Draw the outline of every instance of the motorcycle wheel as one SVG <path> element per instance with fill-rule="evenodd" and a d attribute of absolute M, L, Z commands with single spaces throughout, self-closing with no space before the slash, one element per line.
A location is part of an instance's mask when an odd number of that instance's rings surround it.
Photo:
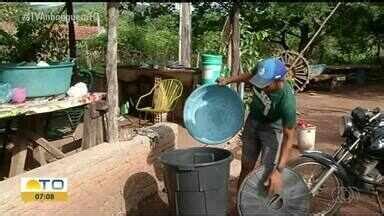
<path fill-rule="evenodd" d="M 341 207 L 343 194 L 343 184 L 341 180 L 333 172 L 323 184 L 318 191 L 312 198 L 310 206 L 310 211 L 311 215 L 333 215 L 337 213 Z M 311 190 L 316 184 L 320 178 L 329 168 L 329 167 L 318 162 L 312 159 L 302 157 L 288 163 L 288 167 L 290 168 L 303 177 L 304 182 L 306 183 L 309 190 Z"/>

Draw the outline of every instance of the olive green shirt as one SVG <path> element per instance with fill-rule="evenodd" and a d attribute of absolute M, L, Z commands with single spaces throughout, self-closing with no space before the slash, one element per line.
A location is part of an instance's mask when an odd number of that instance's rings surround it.
<path fill-rule="evenodd" d="M 254 95 L 250 107 L 250 116 L 255 120 L 259 122 L 266 123 L 271 123 L 280 120 L 282 120 L 283 127 L 288 128 L 294 128 L 296 125 L 296 100 L 292 86 L 286 80 L 283 87 L 283 88 L 275 92 L 268 94 L 267 95 L 271 101 L 271 105 L 268 113 L 265 117 L 264 112 L 265 105 L 257 95 Z"/>

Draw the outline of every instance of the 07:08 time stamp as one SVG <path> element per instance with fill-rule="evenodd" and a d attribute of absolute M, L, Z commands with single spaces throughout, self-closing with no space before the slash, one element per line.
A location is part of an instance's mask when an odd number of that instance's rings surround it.
<path fill-rule="evenodd" d="M 35 193 L 34 198 L 36 201 L 41 200 L 54 200 L 55 198 L 55 194 L 53 193 Z"/>

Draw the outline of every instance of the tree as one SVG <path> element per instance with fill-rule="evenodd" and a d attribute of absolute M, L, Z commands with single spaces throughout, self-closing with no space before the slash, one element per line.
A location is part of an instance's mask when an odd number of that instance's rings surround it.
<path fill-rule="evenodd" d="M 27 14 L 32 11 L 32 9 L 28 3 L 23 3 L 7 2 L 4 2 L 0 3 L 0 20 L 3 21 L 10 21 L 14 22 L 15 21 L 22 16 Z"/>
<path fill-rule="evenodd" d="M 275 43 L 283 49 L 286 50 L 295 50 L 299 52 L 304 48 L 320 26 L 322 22 L 335 5 L 326 3 L 271 3 L 262 10 L 255 13 L 247 13 L 243 15 L 245 20 L 248 20 L 250 26 L 254 28 L 250 30 L 254 32 L 264 31 L 268 32 L 267 42 Z M 314 47 L 318 45 L 329 29 L 327 26 L 310 47 L 307 52 L 304 53 L 304 56 L 310 56 Z"/>
<path fill-rule="evenodd" d="M 107 140 L 111 143 L 115 143 L 118 142 L 119 135 L 118 116 L 119 112 L 118 101 L 118 89 L 117 66 L 117 33 L 118 19 L 119 15 L 118 10 L 119 3 L 113 2 L 107 3 L 108 21 L 108 39 L 106 61 L 107 91 L 107 103 L 109 108 L 107 116 L 108 118 Z"/>
<path fill-rule="evenodd" d="M 179 28 L 179 64 L 183 65 L 186 67 L 190 67 L 191 65 L 191 4 L 189 3 L 180 3 L 180 19 L 179 23 L 180 27 Z"/>
<path fill-rule="evenodd" d="M 373 63 L 376 61 L 382 45 L 382 40 L 384 21 L 379 17 L 383 16 L 382 7 L 371 3 L 349 3 L 342 6 L 329 23 L 329 31 L 323 41 L 323 45 L 317 48 L 316 53 L 320 53 L 323 55 L 318 55 L 320 61 L 332 63 L 346 63 L 350 64 L 355 63 Z"/>
<path fill-rule="evenodd" d="M 120 8 L 121 13 L 127 12 L 132 12 L 133 14 L 133 19 L 135 23 L 136 24 L 140 25 L 144 25 L 148 23 L 152 19 L 154 19 L 164 15 L 174 14 L 176 16 L 178 15 L 176 10 L 175 3 L 138 3 L 125 2 L 121 3 Z"/>
<path fill-rule="evenodd" d="M 74 21 L 72 18 L 74 14 L 73 11 L 73 2 L 71 1 L 67 1 L 65 6 L 66 8 L 67 14 L 70 18 L 68 22 L 68 29 L 69 45 L 70 57 L 72 58 L 76 58 L 76 43 L 75 34 Z"/>

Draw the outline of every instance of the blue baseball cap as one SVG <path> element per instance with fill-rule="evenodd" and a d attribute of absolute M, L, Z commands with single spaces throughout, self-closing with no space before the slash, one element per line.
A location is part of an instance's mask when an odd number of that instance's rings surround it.
<path fill-rule="evenodd" d="M 264 88 L 269 85 L 274 81 L 283 79 L 287 72 L 287 70 L 284 63 L 277 57 L 271 57 L 273 58 L 268 58 L 263 60 L 257 64 L 257 66 L 252 70 L 256 70 L 258 71 L 254 71 L 254 76 L 250 79 L 250 83 L 261 89 Z"/>

